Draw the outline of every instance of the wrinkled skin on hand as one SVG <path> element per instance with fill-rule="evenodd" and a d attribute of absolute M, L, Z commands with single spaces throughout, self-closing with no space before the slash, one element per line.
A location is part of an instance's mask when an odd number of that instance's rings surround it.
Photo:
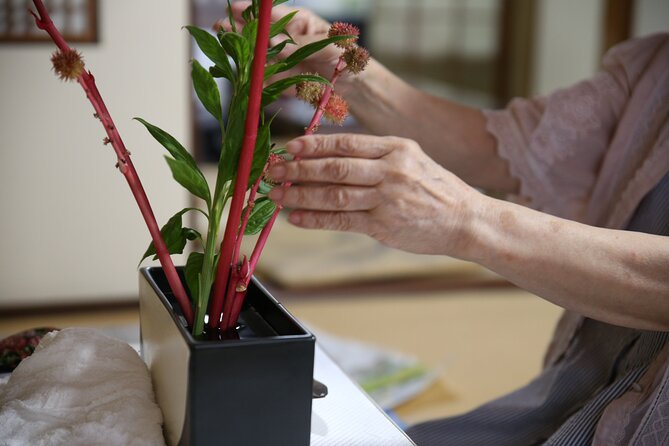
<path fill-rule="evenodd" d="M 302 228 L 325 229 L 364 233 L 391 247 L 417 253 L 459 255 L 469 242 L 467 226 L 481 205 L 482 195 L 428 157 L 414 141 L 402 138 L 347 134 L 303 136 L 287 143 L 287 151 L 300 159 L 277 164 L 270 169 L 269 176 L 277 181 L 295 183 L 289 188 L 277 187 L 269 195 L 278 204 L 293 209 L 288 220 Z"/>

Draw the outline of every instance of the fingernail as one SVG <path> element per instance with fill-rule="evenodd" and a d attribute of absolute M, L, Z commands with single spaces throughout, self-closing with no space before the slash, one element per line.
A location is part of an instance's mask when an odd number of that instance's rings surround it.
<path fill-rule="evenodd" d="M 304 142 L 298 139 L 296 139 L 291 141 L 286 144 L 286 148 L 287 152 L 293 155 L 297 155 L 298 154 L 303 150 L 304 146 Z"/>
<path fill-rule="evenodd" d="M 289 214 L 288 219 L 290 223 L 297 225 L 301 224 L 302 220 L 301 216 L 299 213 L 293 212 Z"/>
<path fill-rule="evenodd" d="M 268 175 L 271 179 L 276 180 L 281 180 L 285 177 L 286 173 L 286 168 L 283 164 L 282 162 L 271 167 L 269 171 L 268 170 Z"/>
<path fill-rule="evenodd" d="M 281 201 L 284 195 L 284 189 L 280 187 L 278 187 L 273 189 L 269 192 L 268 197 L 272 200 L 276 202 Z"/>

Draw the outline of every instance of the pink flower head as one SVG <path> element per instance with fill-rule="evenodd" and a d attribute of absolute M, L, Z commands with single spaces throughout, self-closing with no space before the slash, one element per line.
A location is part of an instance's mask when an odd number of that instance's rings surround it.
<path fill-rule="evenodd" d="M 334 43 L 337 46 L 341 48 L 348 48 L 353 45 L 354 45 L 357 40 L 360 33 L 359 29 L 355 26 L 347 23 L 341 22 L 335 22 L 330 26 L 328 33 L 328 37 L 341 36 L 345 36 L 349 35 L 354 37 L 347 39 L 341 40 Z"/>
<path fill-rule="evenodd" d="M 267 165 L 266 171 L 270 169 L 274 165 L 284 162 L 286 160 L 282 156 L 276 153 L 270 153 Z M 263 177 L 264 182 L 271 186 L 275 186 L 279 183 L 270 178 L 266 173 Z"/>
<path fill-rule="evenodd" d="M 355 45 L 350 47 L 344 52 L 343 57 L 346 63 L 346 69 L 350 72 L 354 74 L 358 74 L 363 71 L 366 67 L 369 61 L 370 54 L 365 48 Z"/>
<path fill-rule="evenodd" d="M 345 100 L 339 95 L 333 93 L 330 97 L 324 109 L 324 114 L 325 118 L 335 124 L 342 125 L 348 114 L 348 106 Z"/>
<path fill-rule="evenodd" d="M 65 81 L 78 79 L 84 71 L 84 63 L 80 53 L 75 50 L 63 51 L 57 50 L 59 51 L 54 52 L 51 58 L 54 70 L 58 75 L 60 79 Z"/>
<path fill-rule="evenodd" d="M 296 93 L 298 98 L 312 105 L 317 106 L 322 96 L 323 85 L 317 82 L 309 81 L 304 81 L 306 82 L 301 82 L 296 85 Z"/>

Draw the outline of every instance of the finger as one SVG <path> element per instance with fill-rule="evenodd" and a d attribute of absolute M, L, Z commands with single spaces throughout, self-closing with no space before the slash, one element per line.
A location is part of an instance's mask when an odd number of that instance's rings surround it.
<path fill-rule="evenodd" d="M 369 215 L 365 212 L 325 212 L 303 211 L 292 211 L 288 217 L 289 222 L 297 226 L 308 229 L 320 229 L 364 233 L 368 233 L 367 229 L 369 225 Z"/>
<path fill-rule="evenodd" d="M 269 198 L 279 205 L 291 208 L 324 211 L 360 211 L 373 209 L 380 204 L 379 194 L 374 188 L 345 186 L 314 186 L 294 185 L 290 187 L 281 187 L 275 188 L 269 193 Z"/>
<path fill-rule="evenodd" d="M 322 158 L 336 156 L 359 158 L 378 159 L 390 153 L 397 147 L 398 143 L 397 139 L 393 138 L 356 134 L 334 134 L 330 135 L 312 135 L 299 137 L 291 141 L 286 144 L 286 149 L 290 154 L 304 158 Z"/>
<path fill-rule="evenodd" d="M 288 161 L 273 165 L 268 172 L 268 176 L 277 182 L 287 182 L 310 183 L 314 182 L 364 186 L 373 186 L 379 184 L 384 178 L 384 172 L 379 161 L 355 158 L 327 158 L 323 159 L 308 159 L 296 161 Z"/>

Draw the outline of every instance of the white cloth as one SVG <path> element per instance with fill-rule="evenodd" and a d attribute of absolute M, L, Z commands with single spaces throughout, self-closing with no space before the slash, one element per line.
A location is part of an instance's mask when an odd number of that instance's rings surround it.
<path fill-rule="evenodd" d="M 6 384 L 0 386 L 0 446 L 47 446 L 57 445 L 80 446 L 122 446 L 164 445 L 161 412 L 155 401 L 149 372 L 138 354 L 128 344 L 105 336 L 91 329 L 72 328 L 50 333 L 44 337 L 33 355 L 22 362 L 12 374 Z"/>

